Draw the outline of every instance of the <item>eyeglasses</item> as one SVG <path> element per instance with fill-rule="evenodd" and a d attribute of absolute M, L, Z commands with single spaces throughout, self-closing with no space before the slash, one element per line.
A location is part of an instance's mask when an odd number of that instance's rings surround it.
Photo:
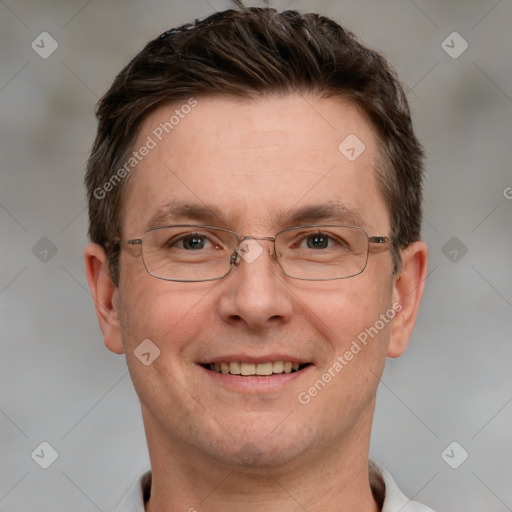
<path fill-rule="evenodd" d="M 231 230 L 210 226 L 183 224 L 150 229 L 140 238 L 128 240 L 124 243 L 131 245 L 140 245 L 143 262 L 148 273 L 157 278 L 170 281 L 189 282 L 211 281 L 224 278 L 242 259 L 251 264 L 264 250 L 257 241 L 273 241 L 275 258 L 285 274 L 291 278 L 316 281 L 342 279 L 352 277 L 362 273 L 367 265 L 370 244 L 386 244 L 391 241 L 390 237 L 380 236 L 369 236 L 364 228 L 341 225 L 310 225 L 293 227 L 280 231 L 273 237 L 239 236 Z"/>

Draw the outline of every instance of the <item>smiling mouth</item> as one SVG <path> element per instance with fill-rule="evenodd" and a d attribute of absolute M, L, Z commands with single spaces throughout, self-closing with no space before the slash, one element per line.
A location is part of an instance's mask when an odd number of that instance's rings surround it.
<path fill-rule="evenodd" d="M 242 376 L 260 376 L 262 377 L 286 373 L 287 374 L 300 371 L 310 365 L 312 363 L 305 363 L 303 364 L 281 361 L 258 363 L 241 362 L 237 361 L 232 361 L 230 362 L 224 362 L 205 364 L 201 365 L 207 369 L 218 373 Z"/>

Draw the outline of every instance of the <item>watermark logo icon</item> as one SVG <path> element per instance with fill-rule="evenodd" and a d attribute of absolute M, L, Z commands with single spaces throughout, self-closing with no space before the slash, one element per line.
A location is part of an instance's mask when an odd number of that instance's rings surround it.
<path fill-rule="evenodd" d="M 365 151 L 366 147 L 364 143 L 354 134 L 350 134 L 339 144 L 338 149 L 341 154 L 346 157 L 349 161 L 353 162 Z"/>
<path fill-rule="evenodd" d="M 448 259 L 454 263 L 457 263 L 468 251 L 467 247 L 458 237 L 454 236 L 441 248 L 442 252 Z"/>
<path fill-rule="evenodd" d="M 134 351 L 134 355 L 146 366 L 150 365 L 159 357 L 161 352 L 159 348 L 149 339 L 145 339 L 140 343 Z"/>
<path fill-rule="evenodd" d="M 445 38 L 441 44 L 441 48 L 453 59 L 457 59 L 466 51 L 468 47 L 468 43 L 458 32 L 454 31 Z"/>
<path fill-rule="evenodd" d="M 452 441 L 441 453 L 441 457 L 447 465 L 448 464 L 452 469 L 456 469 L 462 465 L 470 455 L 457 441 Z"/>
<path fill-rule="evenodd" d="M 31 46 L 34 51 L 43 59 L 49 58 L 57 49 L 59 45 L 57 41 L 47 32 L 42 32 L 32 41 Z"/>
<path fill-rule="evenodd" d="M 249 442 L 244 445 L 237 455 L 240 462 L 243 466 L 254 466 L 260 460 L 262 456 L 262 452 L 258 448 L 257 446 Z"/>
<path fill-rule="evenodd" d="M 58 453 L 48 442 L 44 441 L 39 444 L 33 451 L 31 454 L 31 458 L 43 469 L 47 469 L 56 461 L 58 457 Z"/>
<path fill-rule="evenodd" d="M 42 237 L 32 248 L 32 253 L 43 263 L 47 263 L 57 252 L 57 247 L 50 239 L 46 237 Z"/>
<path fill-rule="evenodd" d="M 255 261 L 262 253 L 263 249 L 259 243 L 253 239 L 243 240 L 238 249 L 238 253 L 247 263 L 251 263 Z"/>

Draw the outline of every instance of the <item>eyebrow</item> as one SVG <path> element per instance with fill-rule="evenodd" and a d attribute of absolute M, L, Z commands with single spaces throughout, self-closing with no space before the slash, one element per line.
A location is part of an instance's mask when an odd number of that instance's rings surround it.
<path fill-rule="evenodd" d="M 333 201 L 316 205 L 309 205 L 285 212 L 279 218 L 279 223 L 285 225 L 298 225 L 306 223 L 327 222 L 332 222 L 342 224 L 347 224 L 359 227 L 366 227 L 366 223 L 361 213 L 355 209 L 351 209 L 342 203 Z"/>
<path fill-rule="evenodd" d="M 346 224 L 365 228 L 367 224 L 359 211 L 349 208 L 340 202 L 333 201 L 326 203 L 308 205 L 282 212 L 277 217 L 276 224 L 281 228 L 313 223 L 326 223 Z M 194 221 L 199 223 L 222 227 L 228 227 L 231 223 L 217 206 L 176 200 L 164 205 L 156 211 L 144 225 L 145 230 L 170 224 Z"/>
<path fill-rule="evenodd" d="M 211 224 L 217 223 L 223 219 L 223 215 L 218 208 L 212 205 L 208 205 L 185 202 L 186 201 L 175 200 L 163 206 L 156 211 L 145 224 L 145 229 L 162 226 L 169 222 L 174 223 L 184 221 L 182 222 L 194 221 Z"/>

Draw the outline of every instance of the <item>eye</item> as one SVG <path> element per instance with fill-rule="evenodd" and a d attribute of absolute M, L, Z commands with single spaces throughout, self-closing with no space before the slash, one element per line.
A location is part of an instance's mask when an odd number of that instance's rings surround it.
<path fill-rule="evenodd" d="M 188 233 L 172 238 L 166 243 L 166 247 L 170 248 L 174 248 L 195 251 L 203 249 L 207 249 L 213 247 L 212 243 L 207 236 L 199 233 Z"/>
<path fill-rule="evenodd" d="M 329 234 L 319 232 L 317 233 L 308 234 L 303 241 L 306 243 L 306 247 L 310 249 L 325 249 L 333 246 L 334 240 L 331 238 Z"/>
<path fill-rule="evenodd" d="M 203 249 L 208 242 L 208 241 L 204 236 L 193 234 L 195 235 L 188 235 L 181 240 L 184 249 L 190 250 L 194 250 Z"/>

